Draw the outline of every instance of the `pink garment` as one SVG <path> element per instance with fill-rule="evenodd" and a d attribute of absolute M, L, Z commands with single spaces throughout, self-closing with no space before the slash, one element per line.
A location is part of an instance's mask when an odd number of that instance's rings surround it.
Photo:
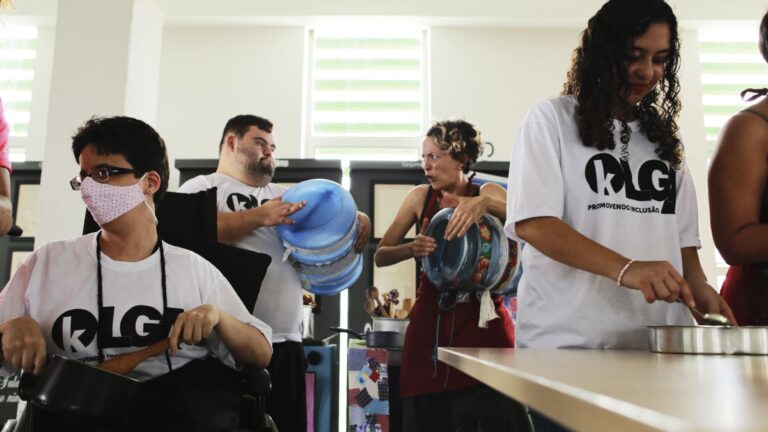
<path fill-rule="evenodd" d="M 87 177 L 82 181 L 81 190 L 81 196 L 88 209 L 96 222 L 101 226 L 114 220 L 136 207 L 146 202 L 144 196 L 140 183 L 146 174 L 134 184 L 126 186 L 119 186 L 96 182 L 93 178 Z"/>
<path fill-rule="evenodd" d="M 3 107 L 1 99 L 0 101 L 0 167 L 3 167 L 10 171 L 12 170 L 10 161 L 8 140 L 9 132 L 9 125 L 5 119 Z"/>

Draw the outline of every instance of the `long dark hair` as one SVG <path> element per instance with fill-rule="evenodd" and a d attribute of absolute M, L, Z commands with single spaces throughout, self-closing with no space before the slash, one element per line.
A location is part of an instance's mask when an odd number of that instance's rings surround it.
<path fill-rule="evenodd" d="M 593 146 L 600 150 L 615 148 L 613 119 L 616 100 L 625 101 L 630 91 L 627 70 L 627 56 L 634 40 L 645 33 L 651 24 L 666 23 L 671 34 L 670 48 L 660 83 L 643 98 L 637 106 L 621 106 L 619 115 L 635 114 L 640 121 L 641 129 L 652 143 L 656 143 L 656 154 L 677 169 L 682 161 L 682 145 L 677 135 L 678 129 L 676 119 L 680 111 L 678 71 L 680 60 L 680 47 L 676 17 L 669 5 L 662 0 L 610 0 L 589 20 L 587 29 L 581 33 L 580 46 L 575 50 L 562 94 L 576 96 L 578 102 L 576 113 L 579 134 L 585 146 Z M 622 121 L 621 139 L 624 144 L 629 140 L 630 128 Z"/>

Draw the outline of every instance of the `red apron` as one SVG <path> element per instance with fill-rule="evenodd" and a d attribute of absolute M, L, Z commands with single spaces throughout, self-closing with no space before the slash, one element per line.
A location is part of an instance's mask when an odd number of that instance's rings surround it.
<path fill-rule="evenodd" d="M 439 292 L 430 282 L 422 272 L 415 302 L 409 316 L 410 321 L 406 333 L 401 373 L 400 391 L 403 398 L 436 393 L 470 387 L 481 383 L 467 375 L 434 359 L 436 342 L 439 347 L 514 347 L 514 326 L 509 314 L 503 304 L 500 296 L 493 299 L 498 318 L 488 322 L 488 328 L 478 327 L 480 303 L 475 295 L 471 293 L 469 302 L 460 303 L 453 308 L 441 309 L 438 305 Z M 430 187 L 421 216 L 422 223 L 427 224 L 440 209 L 438 201 L 440 194 Z M 455 299 L 455 292 L 443 300 L 443 306 L 452 305 Z M 477 196 L 479 189 L 478 185 L 472 185 L 466 196 Z"/>
<path fill-rule="evenodd" d="M 730 306 L 739 325 L 768 325 L 768 264 L 764 263 L 736 265 L 730 267 L 721 289 L 721 295 Z"/>

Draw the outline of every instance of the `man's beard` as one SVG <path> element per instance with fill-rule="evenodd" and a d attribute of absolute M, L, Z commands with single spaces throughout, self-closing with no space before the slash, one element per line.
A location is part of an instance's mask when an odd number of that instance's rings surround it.
<path fill-rule="evenodd" d="M 250 154 L 239 148 L 236 151 L 245 169 L 250 173 L 257 176 L 264 176 L 271 180 L 274 175 L 275 167 L 273 162 L 268 160 L 267 157 L 262 156 L 257 161 L 252 159 Z"/>
<path fill-rule="evenodd" d="M 266 158 L 263 158 L 259 161 L 255 162 L 251 162 L 247 164 L 247 168 L 251 173 L 267 177 L 271 179 L 274 175 L 275 168 L 272 163 L 261 163 Z"/>

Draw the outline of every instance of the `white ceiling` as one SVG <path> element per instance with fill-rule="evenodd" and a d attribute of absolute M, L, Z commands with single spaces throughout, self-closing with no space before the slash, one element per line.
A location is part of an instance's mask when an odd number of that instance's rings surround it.
<path fill-rule="evenodd" d="M 534 26 L 581 27 L 605 0 L 357 0 L 134 0 L 139 1 L 155 1 L 163 11 L 167 25 L 198 24 L 203 25 L 271 24 L 276 25 L 309 25 L 324 21 L 354 17 L 357 22 L 361 19 L 375 21 L 385 18 L 421 24 L 504 26 Z M 731 20 L 759 20 L 768 6 L 763 0 L 668 0 L 673 7 L 680 21 L 686 26 L 696 26 L 710 21 Z M 16 10 L 5 13 L 9 21 L 26 20 L 41 22 L 55 22 L 58 0 L 15 0 Z M 64 1 L 118 1 L 114 0 L 59 0 Z"/>

